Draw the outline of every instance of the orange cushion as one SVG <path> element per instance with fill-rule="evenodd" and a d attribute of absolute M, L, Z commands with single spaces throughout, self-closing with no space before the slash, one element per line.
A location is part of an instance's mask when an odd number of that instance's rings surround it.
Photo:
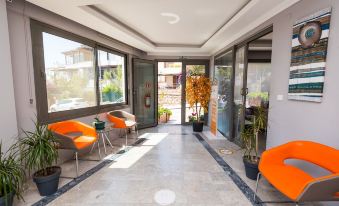
<path fill-rule="evenodd" d="M 97 139 L 96 137 L 88 136 L 80 136 L 75 138 L 74 139 L 74 143 L 78 150 L 79 149 L 83 149 L 87 147 L 92 145 Z"/>
<path fill-rule="evenodd" d="M 313 177 L 301 170 L 295 167 L 288 165 L 266 165 L 263 167 L 262 165 L 261 171 L 264 177 L 276 188 L 281 192 L 291 199 L 295 201 L 298 197 L 303 191 L 306 186 L 309 182 L 310 181 L 314 179 Z"/>

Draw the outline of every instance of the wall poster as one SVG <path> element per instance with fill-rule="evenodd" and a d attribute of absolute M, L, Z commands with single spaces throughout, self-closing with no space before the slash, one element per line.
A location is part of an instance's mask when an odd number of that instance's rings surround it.
<path fill-rule="evenodd" d="M 331 13 L 331 8 L 327 8 L 303 18 L 293 24 L 292 49 L 289 82 L 288 99 L 295 100 L 317 102 L 321 102 L 323 95 L 324 80 L 326 68 L 326 63 L 327 49 L 329 33 Z"/>

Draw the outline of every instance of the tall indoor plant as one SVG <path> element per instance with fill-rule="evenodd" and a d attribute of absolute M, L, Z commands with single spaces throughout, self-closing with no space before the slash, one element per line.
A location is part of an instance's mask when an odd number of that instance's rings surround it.
<path fill-rule="evenodd" d="M 193 122 L 193 131 L 197 132 L 201 132 L 203 129 L 203 121 L 201 121 L 201 108 L 203 108 L 205 113 L 207 111 L 211 93 L 211 82 L 209 78 L 204 76 L 205 75 L 198 75 L 196 76 L 188 76 L 186 82 L 186 95 L 187 101 L 192 109 L 195 110 L 196 116 L 196 117 Z M 199 106 L 200 103 L 200 108 Z"/>
<path fill-rule="evenodd" d="M 61 168 L 57 166 L 51 166 L 57 162 L 58 155 L 57 146 L 57 141 L 50 130 L 49 131 L 47 125 L 40 124 L 39 122 L 35 122 L 35 132 L 24 131 L 24 137 L 19 140 L 18 144 L 21 151 L 21 158 L 24 164 L 29 171 L 35 170 L 36 171 L 33 175 L 33 180 L 36 184 L 38 188 L 40 195 L 45 196 L 51 195 L 57 191 L 61 172 Z"/>
<path fill-rule="evenodd" d="M 252 124 L 246 126 L 242 131 L 241 136 L 245 151 L 244 150 L 243 160 L 245 167 L 246 176 L 251 179 L 255 180 L 259 171 L 258 169 L 259 159 L 260 161 L 259 152 L 259 142 L 258 144 L 259 139 L 259 135 L 262 134 L 266 133 L 267 125 L 267 112 L 265 108 L 263 107 L 257 107 L 254 111 L 254 115 L 252 116 L 252 120 L 253 118 Z"/>
<path fill-rule="evenodd" d="M 16 195 L 18 199 L 22 199 L 21 192 L 22 194 L 22 186 L 25 179 L 25 172 L 23 168 L 17 158 L 17 155 L 12 146 L 5 154 L 2 150 L 2 143 L 0 143 L 0 206 L 11 206 L 13 202 L 14 195 Z"/>

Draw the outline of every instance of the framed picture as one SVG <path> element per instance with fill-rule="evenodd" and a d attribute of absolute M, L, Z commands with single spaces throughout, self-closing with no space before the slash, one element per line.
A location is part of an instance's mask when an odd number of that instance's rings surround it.
<path fill-rule="evenodd" d="M 301 19 L 293 25 L 291 60 L 289 82 L 288 99 L 295 100 L 317 102 L 321 102 L 323 96 L 324 80 L 326 68 L 326 64 L 327 48 L 329 35 L 331 12 L 331 8 L 327 8 Z"/>

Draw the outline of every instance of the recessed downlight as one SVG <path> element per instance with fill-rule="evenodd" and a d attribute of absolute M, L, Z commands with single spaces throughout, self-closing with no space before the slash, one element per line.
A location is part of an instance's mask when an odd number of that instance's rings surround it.
<path fill-rule="evenodd" d="M 180 17 L 176 14 L 167 12 L 163 12 L 162 14 L 161 12 L 161 16 L 168 17 L 173 18 L 167 22 L 170 24 L 175 24 L 179 22 L 180 21 Z"/>

